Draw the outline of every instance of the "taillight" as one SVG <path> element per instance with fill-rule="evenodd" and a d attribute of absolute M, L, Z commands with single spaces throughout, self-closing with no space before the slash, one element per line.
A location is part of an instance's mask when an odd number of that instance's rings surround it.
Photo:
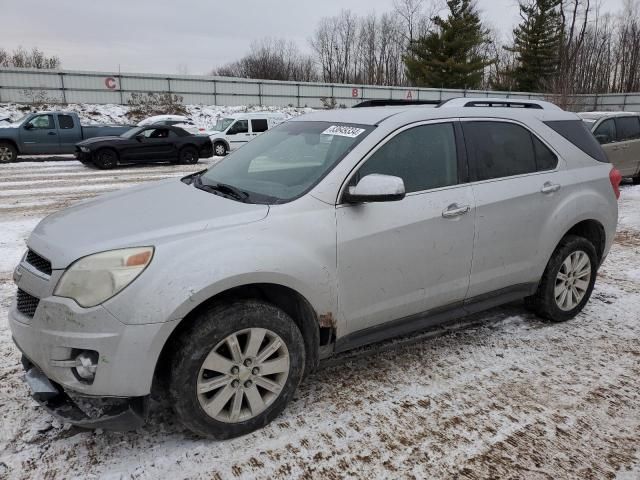
<path fill-rule="evenodd" d="M 622 176 L 619 170 L 613 167 L 610 172 L 609 176 L 610 180 L 616 199 L 619 199 L 620 195 L 620 189 L 619 187 L 622 180 Z"/>

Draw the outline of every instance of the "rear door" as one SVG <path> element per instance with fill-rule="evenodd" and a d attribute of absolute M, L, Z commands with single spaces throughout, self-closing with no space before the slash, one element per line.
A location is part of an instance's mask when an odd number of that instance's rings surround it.
<path fill-rule="evenodd" d="M 22 153 L 27 154 L 53 154 L 60 153 L 58 130 L 54 119 L 54 115 L 50 114 L 41 114 L 35 116 L 21 127 L 20 136 L 22 146 Z"/>
<path fill-rule="evenodd" d="M 529 289 L 538 279 L 540 250 L 545 245 L 540 245 L 540 229 L 563 194 L 556 171 L 559 160 L 549 147 L 522 125 L 505 120 L 488 120 L 464 119 L 462 123 L 470 161 L 472 185 L 476 203 L 476 234 L 468 297 L 472 299 L 480 299 L 486 294 L 495 292 L 506 293 Z"/>
<path fill-rule="evenodd" d="M 60 153 L 73 153 L 75 149 L 75 144 L 82 140 L 80 132 L 81 132 L 80 126 L 74 118 L 73 116 L 64 114 L 57 114 L 59 142 L 60 142 Z"/>
<path fill-rule="evenodd" d="M 231 150 L 238 148 L 248 142 L 252 138 L 249 129 L 249 120 L 236 120 L 228 129 L 226 133 L 227 139 L 230 145 Z"/>
<path fill-rule="evenodd" d="M 615 120 L 618 142 L 613 146 L 614 152 L 612 163 L 619 169 L 623 176 L 635 176 L 638 172 L 638 168 L 640 161 L 640 119 L 636 116 L 625 116 L 623 117 L 616 117 Z"/>
<path fill-rule="evenodd" d="M 453 122 L 436 122 L 409 127 L 397 133 L 372 153 L 356 171 L 348 184 L 353 185 L 366 175 L 377 173 L 401 177 L 405 183 L 406 197 L 400 201 L 358 204 L 342 204 L 337 207 L 338 298 L 340 314 L 346 321 L 348 333 L 376 327 L 423 312 L 461 303 L 467 292 L 473 246 L 475 210 L 472 189 L 466 182 L 466 162 L 463 157 L 463 149 L 455 141 L 461 137 Z"/>

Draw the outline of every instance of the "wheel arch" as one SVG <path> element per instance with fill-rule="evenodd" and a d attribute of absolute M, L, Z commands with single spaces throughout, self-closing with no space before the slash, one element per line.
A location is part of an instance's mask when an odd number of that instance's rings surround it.
<path fill-rule="evenodd" d="M 586 219 L 577 223 L 562 235 L 560 242 L 568 235 L 575 235 L 589 240 L 595 247 L 598 258 L 599 265 L 603 260 L 607 241 L 605 229 L 603 225 L 598 220 L 592 219 Z"/>
<path fill-rule="evenodd" d="M 309 301 L 300 293 L 289 287 L 274 283 L 253 283 L 230 288 L 211 296 L 192 308 L 179 323 L 167 339 L 162 349 L 156 365 L 153 381 L 154 385 L 164 381 L 175 345 L 180 336 L 191 326 L 196 322 L 200 314 L 212 305 L 221 302 L 255 299 L 265 301 L 281 309 L 292 318 L 302 333 L 307 359 L 305 367 L 305 376 L 311 372 L 317 367 L 321 340 L 330 341 L 335 338 L 335 327 L 332 323 L 332 315 L 319 316 Z"/>
<path fill-rule="evenodd" d="M 18 144 L 15 140 L 8 138 L 0 138 L 0 143 L 7 143 L 14 147 L 16 150 L 17 154 L 21 154 L 22 153 L 20 148 Z"/>
<path fill-rule="evenodd" d="M 212 139 L 212 143 L 214 147 L 215 148 L 216 143 L 222 143 L 225 147 L 228 152 L 230 151 L 230 146 L 229 142 L 225 139 L 221 138 L 217 138 L 213 140 Z"/>

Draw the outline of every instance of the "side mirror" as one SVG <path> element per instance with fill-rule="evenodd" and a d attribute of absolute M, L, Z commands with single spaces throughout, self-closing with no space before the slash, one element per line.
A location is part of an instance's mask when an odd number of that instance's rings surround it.
<path fill-rule="evenodd" d="M 140 142 L 144 140 L 145 138 L 146 137 L 142 134 L 137 134 L 135 137 L 138 142 Z"/>
<path fill-rule="evenodd" d="M 405 187 L 402 179 L 394 176 L 378 174 L 370 174 L 361 179 L 356 186 L 351 186 L 345 194 L 344 198 L 346 202 L 351 203 L 401 201 L 405 196 Z"/>
<path fill-rule="evenodd" d="M 23 128 L 26 130 L 30 130 L 34 128 L 34 126 L 30 123 L 26 123 Z"/>
<path fill-rule="evenodd" d="M 610 143 L 611 141 L 611 139 L 609 135 L 601 134 L 600 135 L 596 135 L 596 138 L 599 143 L 602 144 Z"/>

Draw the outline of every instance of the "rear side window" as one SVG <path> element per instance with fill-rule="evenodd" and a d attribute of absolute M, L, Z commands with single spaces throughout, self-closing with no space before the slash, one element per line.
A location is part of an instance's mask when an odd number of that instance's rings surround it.
<path fill-rule="evenodd" d="M 465 138 L 468 148 L 474 159 L 475 180 L 484 180 L 536 172 L 538 168 L 536 162 L 536 153 L 530 132 L 522 127 L 511 123 L 486 121 L 462 122 Z M 541 149 L 541 153 L 545 151 Z"/>
<path fill-rule="evenodd" d="M 615 123 L 613 119 L 607 119 L 598 126 L 594 132 L 594 134 L 599 143 L 603 144 L 615 142 L 617 137 L 616 132 L 616 128 Z"/>
<path fill-rule="evenodd" d="M 406 193 L 409 193 L 458 184 L 457 155 L 453 123 L 443 123 L 417 126 L 404 131 L 396 135 L 376 151 L 359 170 L 352 180 L 352 184 L 356 184 L 363 177 L 370 174 L 383 174 L 403 178 Z"/>
<path fill-rule="evenodd" d="M 71 129 L 75 126 L 74 125 L 73 117 L 72 117 L 68 115 L 58 115 L 59 128 L 62 129 Z"/>
<path fill-rule="evenodd" d="M 537 170 L 540 171 L 552 170 L 556 168 L 558 161 L 557 156 L 545 145 L 534 135 L 531 135 L 533 142 L 536 159 Z"/>
<path fill-rule="evenodd" d="M 640 138 L 640 120 L 636 117 L 622 117 L 620 118 L 616 118 L 616 128 L 619 140 L 622 141 L 632 140 Z"/>
<path fill-rule="evenodd" d="M 268 123 L 266 119 L 253 119 L 251 120 L 252 132 L 256 133 L 260 133 L 268 130 Z"/>
<path fill-rule="evenodd" d="M 582 120 L 561 120 L 557 121 L 548 121 L 544 123 L 575 146 L 594 159 L 604 163 L 609 163 L 607 156 L 594 136 Z"/>

